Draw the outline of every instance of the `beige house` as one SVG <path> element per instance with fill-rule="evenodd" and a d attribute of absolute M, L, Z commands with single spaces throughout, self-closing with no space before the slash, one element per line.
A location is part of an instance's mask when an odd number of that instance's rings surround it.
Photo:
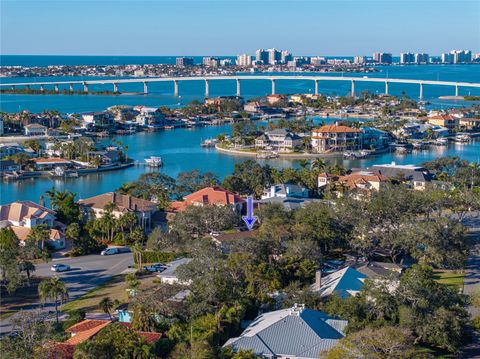
<path fill-rule="evenodd" d="M 325 125 L 312 131 L 311 142 L 313 151 L 317 153 L 352 150 L 360 150 L 363 146 L 363 133 L 361 130 L 352 128 L 347 126 L 334 124 L 335 125 Z"/>
<path fill-rule="evenodd" d="M 154 214 L 158 209 L 157 205 L 153 202 L 130 196 L 131 195 L 124 195 L 114 192 L 107 193 L 81 200 L 78 202 L 82 211 L 85 215 L 89 215 L 91 212 L 97 218 L 101 218 L 105 212 L 105 207 L 112 202 L 115 206 L 111 214 L 117 218 L 118 218 L 127 213 L 132 212 L 137 216 L 139 225 L 145 230 L 149 231 L 152 227 L 152 218 Z"/>
<path fill-rule="evenodd" d="M 56 249 L 60 249 L 65 247 L 65 237 L 64 233 L 65 225 L 56 220 L 56 212 L 43 206 L 30 201 L 18 201 L 9 204 L 0 206 L 0 224 L 2 228 L 11 228 L 20 242 L 24 243 L 33 228 L 40 225 L 45 225 L 49 230 L 49 238 L 47 242 Z"/>
<path fill-rule="evenodd" d="M 47 127 L 44 126 L 39 124 L 29 124 L 24 127 L 25 135 L 26 136 L 46 136 L 48 133 L 48 131 Z"/>

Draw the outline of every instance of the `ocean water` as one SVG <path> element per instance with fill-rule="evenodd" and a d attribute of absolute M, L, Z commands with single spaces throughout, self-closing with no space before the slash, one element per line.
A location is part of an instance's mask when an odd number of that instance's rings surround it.
<path fill-rule="evenodd" d="M 203 172 L 209 171 L 215 173 L 222 178 L 233 170 L 234 164 L 245 160 L 245 157 L 236 157 L 200 147 L 201 141 L 215 136 L 221 133 L 230 133 L 232 128 L 228 125 L 191 129 L 180 129 L 151 133 L 141 133 L 129 136 L 117 136 L 116 140 L 120 140 L 129 146 L 129 156 L 140 162 L 152 155 L 161 155 L 165 164 L 159 171 L 175 177 L 179 172 L 197 169 Z M 24 108 L 36 113 L 45 109 L 55 109 L 65 112 L 83 112 L 95 110 L 101 110 L 113 105 L 119 105 L 180 106 L 194 99 L 202 100 L 204 96 L 204 84 L 200 81 L 180 83 L 180 97 L 173 96 L 173 84 L 164 83 L 150 84 L 148 95 L 120 95 L 116 96 L 80 95 L 0 95 L 0 111 L 14 112 Z M 78 198 L 83 198 L 114 190 L 126 182 L 135 180 L 141 174 L 152 170 L 142 166 L 135 166 L 125 170 L 88 175 L 75 179 L 52 179 L 46 178 L 7 182 L 0 182 L 0 203 L 7 203 L 16 200 L 27 200 L 37 201 L 42 194 L 53 187 L 60 189 L 67 189 L 78 194 Z M 379 67 L 381 72 L 367 75 L 378 77 L 423 79 L 453 81 L 480 82 L 480 65 L 427 65 L 425 66 L 399 66 Z M 341 159 L 329 160 L 342 164 L 347 167 L 367 167 L 373 164 L 395 162 L 403 164 L 418 164 L 438 157 L 456 155 L 471 161 L 480 161 L 480 140 L 469 144 L 462 145 L 452 144 L 447 147 L 438 147 L 428 151 L 416 152 L 406 155 L 387 153 L 366 159 L 352 161 Z M 108 61 L 113 64 L 140 63 L 146 59 L 151 59 L 152 63 L 158 63 L 160 58 L 140 57 L 99 57 L 1 56 L 0 60 L 5 64 L 31 66 L 45 66 L 49 64 L 96 64 L 100 61 Z M 439 101 L 438 96 L 454 94 L 454 89 L 445 87 L 424 86 L 424 97 L 436 108 L 469 105 L 461 101 Z M 313 81 L 277 81 L 277 93 L 286 93 L 313 92 Z M 242 82 L 242 95 L 247 98 L 268 94 L 270 90 L 270 82 L 257 80 Z M 235 81 L 210 82 L 210 96 L 225 95 L 234 95 L 236 90 Z M 331 94 L 347 94 L 350 90 L 350 83 L 320 81 L 320 92 Z M 411 97 L 418 98 L 418 87 L 398 84 L 390 84 L 390 93 L 399 95 L 405 92 Z M 298 161 L 278 159 L 267 162 L 276 167 L 298 166 Z M 356 89 L 358 93 L 363 90 L 383 92 L 383 85 L 357 84 Z M 143 91 L 142 84 L 120 85 L 120 91 L 128 92 Z M 459 94 L 469 94 L 480 95 L 480 89 L 461 89 Z M 25 78 L 1 78 L 2 83 L 25 81 Z M 73 80 L 73 78 L 49 78 L 50 81 Z M 106 88 L 101 86 L 91 86 L 92 90 Z M 339 73 L 330 76 L 343 76 Z"/>

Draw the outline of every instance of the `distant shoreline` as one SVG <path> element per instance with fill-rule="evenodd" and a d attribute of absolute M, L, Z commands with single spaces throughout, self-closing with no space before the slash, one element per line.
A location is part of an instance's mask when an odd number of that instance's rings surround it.
<path fill-rule="evenodd" d="M 339 158 L 343 157 L 343 152 L 327 153 L 282 153 L 278 152 L 279 158 L 295 160 L 299 159 L 324 158 Z M 217 144 L 215 147 L 215 149 L 222 153 L 235 156 L 256 157 L 258 153 L 256 152 L 250 152 L 237 150 L 227 149 L 221 147 Z M 378 150 L 371 153 L 367 157 L 381 153 L 387 152 L 390 148 L 385 148 L 387 149 Z"/>

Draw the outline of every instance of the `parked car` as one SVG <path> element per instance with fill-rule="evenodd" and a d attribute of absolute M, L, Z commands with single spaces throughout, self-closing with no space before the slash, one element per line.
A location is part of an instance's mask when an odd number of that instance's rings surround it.
<path fill-rule="evenodd" d="M 52 264 L 51 271 L 59 272 L 63 272 L 68 271 L 72 268 L 68 265 L 62 264 L 54 264 L 53 266 Z"/>
<path fill-rule="evenodd" d="M 161 263 L 155 263 L 149 266 L 145 266 L 142 268 L 146 271 L 151 272 L 163 272 L 166 268 L 167 270 L 167 266 Z"/>
<path fill-rule="evenodd" d="M 100 254 L 103 255 L 114 255 L 120 253 L 120 250 L 117 248 L 108 248 L 104 250 L 102 250 Z"/>

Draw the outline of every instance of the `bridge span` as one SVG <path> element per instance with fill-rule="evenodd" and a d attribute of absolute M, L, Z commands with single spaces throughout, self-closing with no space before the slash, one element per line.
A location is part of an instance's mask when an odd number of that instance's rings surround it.
<path fill-rule="evenodd" d="M 414 84 L 419 85 L 419 98 L 423 99 L 423 85 L 442 86 L 455 87 L 455 96 L 459 96 L 459 88 L 463 87 L 480 88 L 480 83 L 426 80 L 389 78 L 361 77 L 348 76 L 350 77 L 338 76 L 318 76 L 292 75 L 294 76 L 277 75 L 273 76 L 269 75 L 246 75 L 244 76 L 202 76 L 180 77 L 152 77 L 113 79 L 90 80 L 31 82 L 5 83 L 0 83 L 0 87 L 9 87 L 14 90 L 17 86 L 22 87 L 39 86 L 41 91 L 44 91 L 46 86 L 52 86 L 58 94 L 60 85 L 69 86 L 70 92 L 73 92 L 73 85 L 83 85 L 83 92 L 88 93 L 89 89 L 89 85 L 105 85 L 109 84 L 113 86 L 113 92 L 118 93 L 119 84 L 132 83 L 143 83 L 143 93 L 148 94 L 148 84 L 159 82 L 173 82 L 174 86 L 174 95 L 179 96 L 179 82 L 190 81 L 204 81 L 205 87 L 205 97 L 209 97 L 209 92 L 210 82 L 231 80 L 236 82 L 236 92 L 237 96 L 241 96 L 241 85 L 242 81 L 257 80 L 271 81 L 271 93 L 276 94 L 276 81 L 292 81 L 297 80 L 314 82 L 315 90 L 315 94 L 319 95 L 319 83 L 322 81 L 342 81 L 350 82 L 351 86 L 350 96 L 355 97 L 355 84 L 359 82 L 379 83 L 383 83 L 385 87 L 385 94 L 389 94 L 389 83 Z"/>

